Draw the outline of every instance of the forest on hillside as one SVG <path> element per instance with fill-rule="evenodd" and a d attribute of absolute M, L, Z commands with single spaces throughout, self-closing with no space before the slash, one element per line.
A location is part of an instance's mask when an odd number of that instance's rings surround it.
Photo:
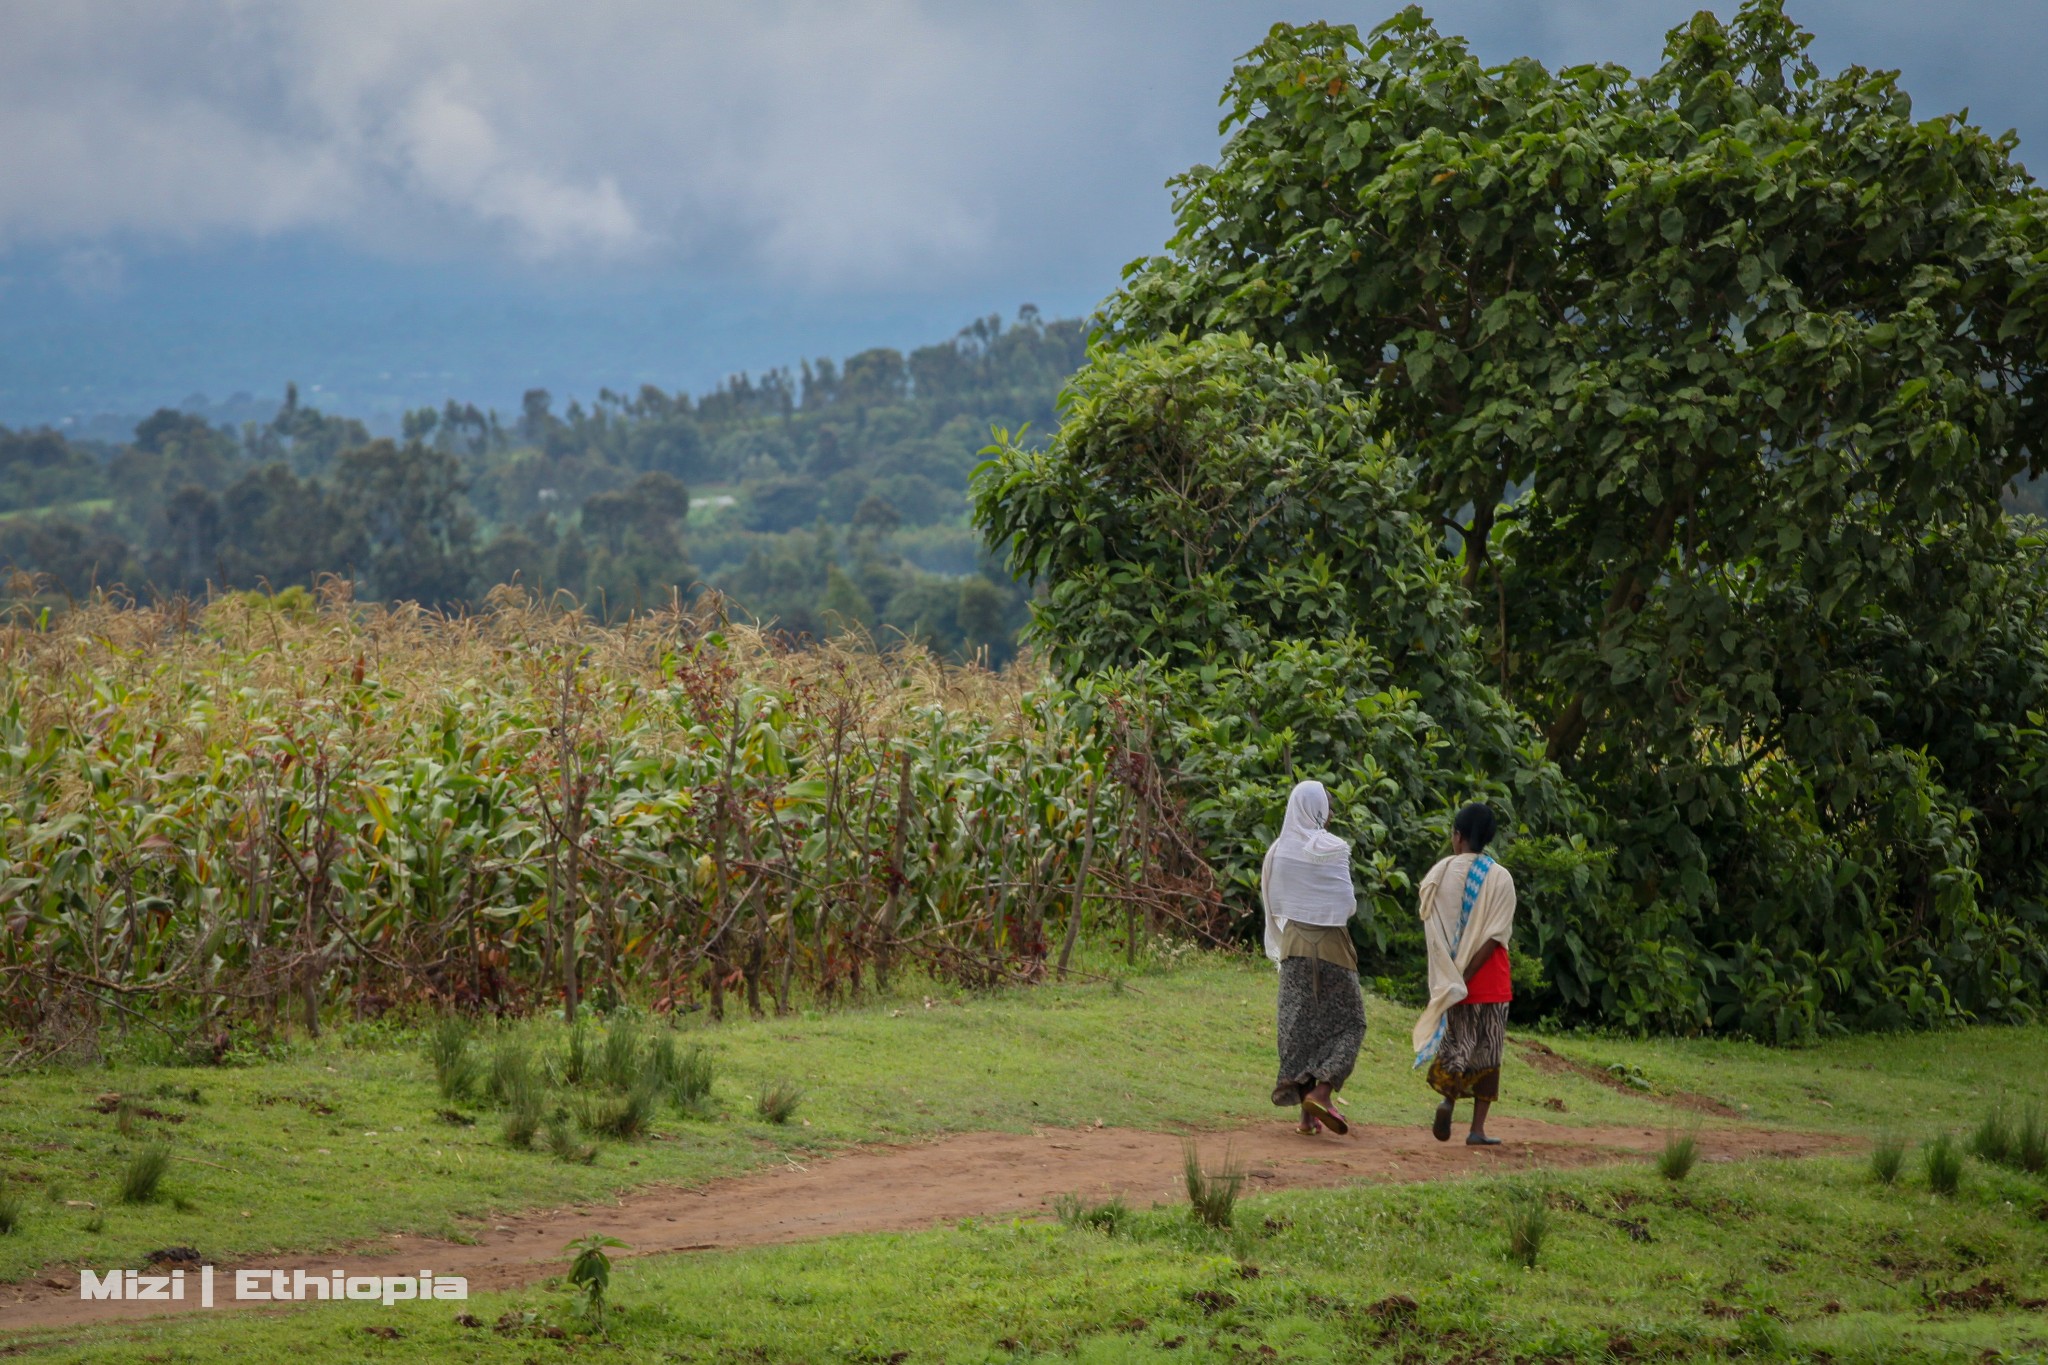
<path fill-rule="evenodd" d="M 11 571 L 10 600 L 60 605 L 109 588 L 143 600 L 233 590 L 311 588 L 330 574 L 348 582 L 357 598 L 453 609 L 480 602 L 499 584 L 569 595 L 606 620 L 715 589 L 743 613 L 799 638 L 859 629 L 882 639 L 911 638 L 940 653 L 1003 662 L 1013 651 L 1028 592 L 995 562 L 966 520 L 966 485 L 993 428 L 1051 430 L 1060 386 L 1084 359 L 1085 323 L 1043 320 L 1028 304 L 1008 326 L 998 314 L 976 320 L 951 339 L 903 353 L 886 347 L 731 379 L 701 397 L 649 387 L 558 407 L 549 392 L 532 389 L 512 416 L 456 401 L 407 413 L 399 439 L 375 438 L 359 420 L 310 407 L 290 385 L 273 419 L 233 429 L 169 408 L 143 419 L 125 444 L 73 440 L 54 430 L 0 430 L 0 569 Z"/>

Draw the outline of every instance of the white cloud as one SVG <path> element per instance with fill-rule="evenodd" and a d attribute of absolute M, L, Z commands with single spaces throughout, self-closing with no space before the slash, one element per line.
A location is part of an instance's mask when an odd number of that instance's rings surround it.
<path fill-rule="evenodd" d="M 655 252 L 726 263 L 798 281 L 850 278 L 866 283 L 960 267 L 1074 235 L 1038 208 L 1048 192 L 1104 187 L 1115 213 L 1165 201 L 1157 185 L 1174 160 L 1130 182 L 1129 154 L 1160 100 L 1127 78 L 1146 63 L 1174 65 L 1175 40 L 1141 39 L 1144 15 L 1106 16 L 1075 0 L 1014 10 L 882 0 L 803 0 L 742 6 L 651 0 L 359 0 L 262 6 L 242 0 L 103 0 L 92 5 L 0 9 L 0 243 L 130 234 L 177 239 L 238 232 L 329 231 L 374 247 L 437 251 L 507 250 L 529 258 L 608 258 Z M 1239 25 L 1194 85 L 1168 96 L 1193 108 L 1197 144 L 1230 53 L 1256 39 L 1258 25 Z"/>
<path fill-rule="evenodd" d="M 0 245 L 204 239 L 312 230 L 371 251 L 553 262 L 658 260 L 806 285 L 894 286 L 1089 260 L 1091 273 L 1158 245 L 1167 223 L 1163 178 L 1214 151 L 1215 101 L 1233 60 L 1281 16 L 1268 0 L 1032 0 L 1008 5 L 959 0 L 305 0 L 95 0 L 90 4 L 0 4 Z M 1532 49 L 1551 62 L 1614 59 L 1646 65 L 1694 0 L 1553 0 L 1523 6 L 1444 0 L 1430 7 L 1492 58 Z M 2035 0 L 1970 0 L 1971 36 L 1943 36 L 1939 9 L 1891 0 L 1810 0 L 1824 51 L 1908 66 L 1932 51 L 1939 67 L 1965 42 L 2021 53 L 2043 28 Z M 1365 27 L 1395 10 L 1395 0 L 1316 7 Z M 1995 111 L 2002 89 L 1969 99 L 1994 120 L 2027 122 Z M 1987 71 L 2013 68 L 2008 56 L 1984 56 Z"/>

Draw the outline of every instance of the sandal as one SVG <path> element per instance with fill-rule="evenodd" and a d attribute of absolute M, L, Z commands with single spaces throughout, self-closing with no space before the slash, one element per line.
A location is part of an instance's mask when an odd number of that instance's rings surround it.
<path fill-rule="evenodd" d="M 1453 1104 L 1447 1101 L 1437 1107 L 1431 1129 L 1433 1137 L 1440 1142 L 1447 1142 L 1450 1136 L 1453 1117 Z"/>
<path fill-rule="evenodd" d="M 1297 1125 L 1295 1132 L 1304 1136 L 1319 1136 L 1322 1131 L 1321 1125 L 1312 1118 Z"/>
<path fill-rule="evenodd" d="M 1304 1097 L 1303 1108 L 1329 1127 L 1333 1132 L 1340 1136 L 1348 1134 L 1348 1124 L 1332 1105 L 1317 1100 L 1312 1097 Z"/>

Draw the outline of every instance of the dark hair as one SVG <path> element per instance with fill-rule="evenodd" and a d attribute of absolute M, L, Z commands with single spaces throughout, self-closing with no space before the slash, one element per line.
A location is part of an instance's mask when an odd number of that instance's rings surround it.
<path fill-rule="evenodd" d="M 1452 828 L 1456 834 L 1463 836 L 1468 852 L 1481 852 L 1494 837 L 1497 826 L 1496 815 L 1487 805 L 1478 803 L 1464 805 L 1455 815 Z"/>

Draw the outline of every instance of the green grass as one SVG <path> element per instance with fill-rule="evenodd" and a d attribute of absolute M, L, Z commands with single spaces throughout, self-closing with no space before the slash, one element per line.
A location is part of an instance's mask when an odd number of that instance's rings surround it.
<path fill-rule="evenodd" d="M 1098 1121 L 1167 1130 L 1272 1121 L 1273 971 L 1262 959 L 1153 960 L 1127 976 L 970 997 L 911 982 L 882 1004 L 757 1021 L 638 1025 L 652 1058 L 668 1039 L 673 1100 L 703 1081 L 697 1109 L 652 1108 L 645 1138 L 606 1142 L 587 1165 L 574 1132 L 559 1160 L 546 1131 L 570 1045 L 559 1022 L 482 1028 L 468 1045 L 479 1075 L 462 1107 L 443 1097 L 427 1029 L 348 1024 L 269 1059 L 219 1068 L 118 1065 L 0 1077 L 0 1185 L 28 1210 L 0 1247 L 0 1281 L 56 1264 L 126 1265 L 151 1248 L 190 1244 L 215 1261 L 272 1251 L 316 1251 L 399 1232 L 455 1237 L 497 1211 L 607 1200 L 638 1182 L 687 1184 L 865 1141 Z M 1228 1313 L 1186 1308 L 1174 1295 L 1215 1286 L 1217 1258 L 1245 1257 L 1262 1277 L 1224 1290 L 1258 1306 L 1256 1336 L 1224 1336 L 1302 1358 L 1358 1338 L 1360 1306 L 1395 1292 L 1416 1297 L 1422 1322 L 1487 1324 L 1488 1304 L 1536 1340 L 1645 1322 L 1649 1340 L 1728 1344 L 1748 1318 L 1701 1317 L 1700 1302 L 1755 1309 L 1720 1286 L 1737 1280 L 1782 1295 L 1792 1341 L 1855 1358 L 1857 1334 L 2011 1344 L 2003 1322 L 1911 1317 L 1909 1287 L 1829 1242 L 1912 1265 L 1937 1287 L 1993 1275 L 2041 1296 L 2044 1181 L 2018 1170 L 1973 1164 L 1956 1197 L 1932 1201 L 1917 1169 L 1891 1189 L 1872 1181 L 1862 1153 L 1794 1166 L 1700 1166 L 1681 1184 L 1661 1181 L 1651 1165 L 1551 1179 L 1549 1227 L 1534 1271 L 1509 1263 L 1498 1186 L 1258 1198 L 1247 1189 L 1227 1233 L 1200 1230 L 1184 1203 L 1089 1221 L 1072 1233 L 993 1228 L 620 1266 L 620 1358 L 676 1349 L 704 1360 L 759 1347 L 772 1359 L 846 1359 L 886 1339 L 927 1358 L 991 1359 L 1001 1337 L 1108 1360 L 1156 1349 L 1158 1338 L 1115 1328 L 1136 1315 L 1188 1335 L 1174 1360 L 1196 1359 Z M 1721 1042 L 1550 1036 L 1558 1052 L 1599 1070 L 1617 1063 L 1646 1078 L 1648 1093 L 1536 1070 L 1511 1046 L 1503 1070 L 1502 1115 L 1669 1130 L 1675 1113 L 1655 1095 L 1682 1089 L 1710 1096 L 1760 1122 L 1917 1142 L 1975 1121 L 2048 1045 L 2048 1027 L 1838 1040 L 1794 1052 Z M 1369 998 L 1370 1031 L 1345 1106 L 1357 1123 L 1424 1124 L 1435 1099 L 1408 1069 L 1410 1009 Z M 399 1322 L 422 1353 L 437 1341 L 469 1358 L 523 1360 L 539 1343 L 453 1329 L 448 1318 L 344 1310 L 305 1321 L 335 1359 L 386 1350 L 353 1334 L 362 1323 Z M 138 1342 L 200 1332 L 204 1358 L 266 1358 L 286 1329 L 222 1320 L 146 1331 Z M 119 1205 L 120 1176 L 138 1151 L 169 1142 L 177 1202 Z M 760 1119 L 761 1077 L 785 1077 L 806 1096 L 786 1125 Z M 150 1098 L 126 1136 L 94 1100 L 106 1092 Z M 840 1332 L 831 1317 L 872 1282 L 878 1305 Z M 517 1150 L 502 1131 L 518 1097 L 529 1097 L 531 1127 Z M 597 1078 L 608 1030 L 584 1029 L 582 1067 Z M 919 1266 L 961 1264 L 939 1277 L 930 1309 L 919 1299 Z M 1468 1283 L 1477 1293 L 1466 1319 L 1441 1289 Z M 1640 1243 L 1616 1224 L 1642 1220 L 1654 1241 Z M 94 1336 L 118 1360 L 130 1337 Z M 1757 1272 L 1766 1259 L 1791 1263 L 1795 1275 Z M 491 1304 L 556 1303 L 540 1291 Z M 1870 1250 L 1879 1231 L 1916 1241 Z M 1812 1316 L 1832 1297 L 1844 1312 Z"/>
<path fill-rule="evenodd" d="M 1304 1362 L 1482 1359 L 1546 1361 L 1687 1361 L 1827 1352 L 1836 1362 L 1972 1361 L 1989 1347 L 2023 1360 L 2048 1333 L 2039 1315 L 2008 1301 L 1978 1313 L 1937 1307 L 1936 1295 L 1993 1281 L 2015 1299 L 2048 1294 L 2048 1224 L 2035 1215 L 2041 1184 L 2000 1169 L 1949 1201 L 1873 1186 L 1857 1157 L 1702 1166 L 1685 1185 L 1670 1185 L 1645 1164 L 1548 1176 L 1540 1251 L 1532 1268 L 1512 1256 L 1501 1209 L 1536 1192 L 1514 1179 L 1246 1196 L 1230 1229 L 1204 1227 L 1177 1201 L 1129 1213 L 1106 1229 L 1086 1222 L 972 1222 L 926 1234 L 867 1236 L 718 1255 L 617 1260 L 611 1280 L 608 1361 L 781 1362 L 906 1361 L 1239 1361 L 1277 1358 Z M 493 1363 L 569 1357 L 526 1327 L 504 1336 L 489 1327 L 503 1318 L 566 1330 L 577 1353 L 598 1349 L 572 1286 L 558 1283 L 455 1305 L 336 1307 L 284 1315 L 219 1314 L 162 1325 L 114 1326 L 65 1335 L 27 1359 L 82 1362 L 455 1359 Z M 366 1337 L 367 1326 L 396 1327 L 397 1343 Z M 457 1310 L 481 1320 L 481 1330 L 456 1326 Z"/>

